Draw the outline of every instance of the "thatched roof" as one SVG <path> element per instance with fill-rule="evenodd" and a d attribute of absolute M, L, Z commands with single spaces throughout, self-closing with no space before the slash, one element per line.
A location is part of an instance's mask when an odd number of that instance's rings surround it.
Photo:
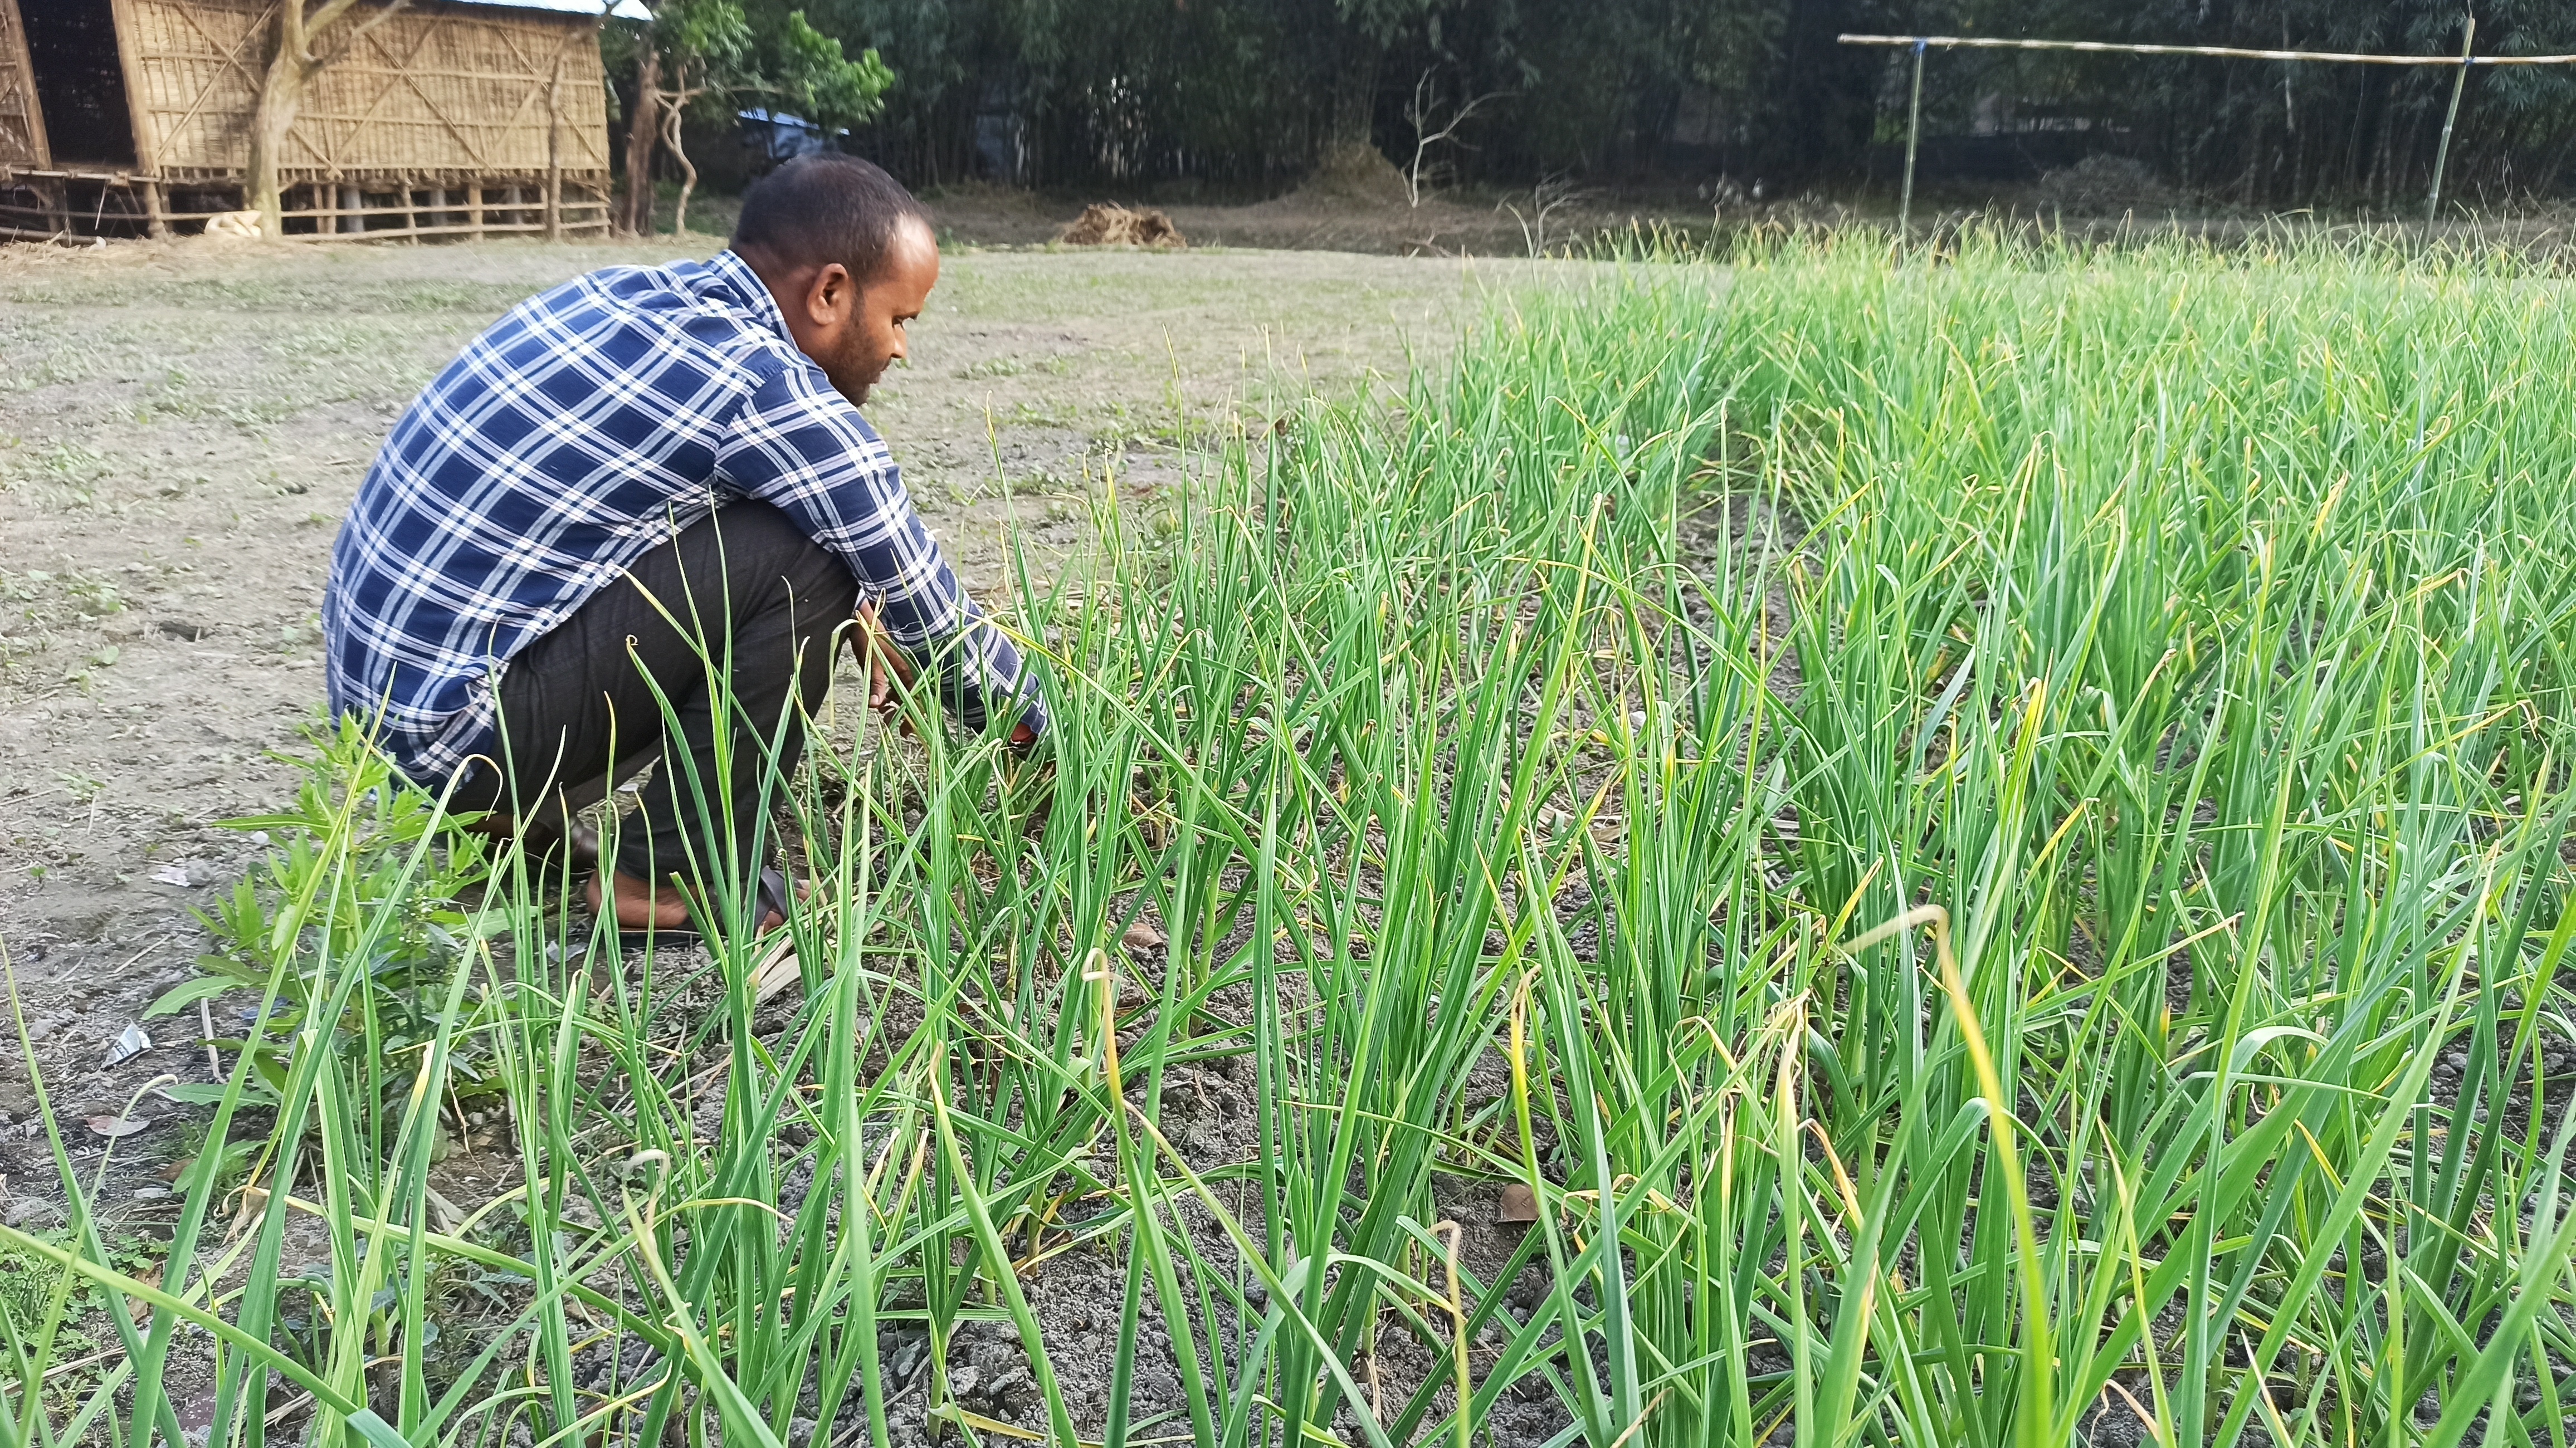
<path fill-rule="evenodd" d="M 464 3 L 597 16 L 602 13 L 602 6 L 594 0 L 459 0 Z M 618 0 L 606 13 L 612 18 L 627 20 L 651 20 L 651 12 L 638 0 Z"/>

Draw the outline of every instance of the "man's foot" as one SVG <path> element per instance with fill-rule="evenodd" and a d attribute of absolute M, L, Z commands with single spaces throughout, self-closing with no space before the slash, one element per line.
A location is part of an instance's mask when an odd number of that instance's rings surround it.
<path fill-rule="evenodd" d="M 588 824 L 575 821 L 568 832 L 557 825 L 540 819 L 521 823 L 507 814 L 495 813 L 467 827 L 493 841 L 496 853 L 516 839 L 527 861 L 542 868 L 552 868 L 568 853 L 574 869 L 588 868 L 598 862 L 598 840 L 595 832 Z"/>
<path fill-rule="evenodd" d="M 605 867 L 591 876 L 584 889 L 584 901 L 595 915 L 605 913 L 602 904 L 602 883 L 605 878 L 613 897 L 615 922 L 624 931 L 691 929 L 690 899 L 676 886 L 658 892 L 651 883 Z M 758 930 L 765 933 L 785 923 L 777 908 L 766 910 Z"/>

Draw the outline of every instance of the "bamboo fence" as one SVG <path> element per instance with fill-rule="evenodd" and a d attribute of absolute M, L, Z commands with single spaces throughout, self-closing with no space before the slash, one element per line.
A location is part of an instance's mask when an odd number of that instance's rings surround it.
<path fill-rule="evenodd" d="M 24 29 L 15 0 L 0 0 L 0 166 L 38 166 L 44 164 L 47 156 L 41 111 L 34 87 L 32 62 Z"/>
<path fill-rule="evenodd" d="M 609 228 L 610 171 L 597 14 L 421 0 L 389 15 L 352 17 L 323 37 L 338 52 L 309 86 L 279 161 L 289 239 L 380 240 L 451 236 L 604 234 Z M 0 76 L 0 231 L 53 233 L 104 228 L 113 218 L 156 235 L 243 206 L 251 128 L 279 0 L 105 0 L 112 6 L 133 128 L 133 168 L 82 166 L 48 155 L 18 39 L 19 82 Z M 11 150 L 11 98 L 37 120 L 32 145 Z M 8 70 L 16 0 L 0 0 L 0 71 Z"/>
<path fill-rule="evenodd" d="M 2239 59 L 2297 63 L 2358 64 L 2410 67 L 2450 67 L 2456 71 L 2426 207 L 2427 226 L 2437 217 L 2449 146 L 2468 72 L 2478 66 L 2555 66 L 2576 64 L 2576 54 L 2480 55 L 2474 51 L 2475 25 L 2473 18 L 2464 26 L 2461 51 L 2456 55 L 2385 55 L 2297 50 L 1965 36 L 1842 34 L 1837 39 L 1844 45 L 1912 49 L 1913 59 L 1906 154 L 1900 205 L 1900 234 L 1910 232 L 1910 212 L 1920 131 L 1920 106 L 1924 56 L 1929 49 L 1983 49 Z"/>

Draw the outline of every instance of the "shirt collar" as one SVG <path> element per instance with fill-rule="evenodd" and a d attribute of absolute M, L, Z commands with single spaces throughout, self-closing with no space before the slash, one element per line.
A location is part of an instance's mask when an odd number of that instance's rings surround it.
<path fill-rule="evenodd" d="M 712 284 L 734 294 L 739 303 L 762 325 L 793 345 L 795 340 L 769 288 L 739 254 L 728 248 L 718 252 L 702 265 Z"/>

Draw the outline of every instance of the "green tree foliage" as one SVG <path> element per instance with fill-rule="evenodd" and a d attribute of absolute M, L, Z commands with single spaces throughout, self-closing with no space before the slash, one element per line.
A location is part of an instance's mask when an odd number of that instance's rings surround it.
<path fill-rule="evenodd" d="M 779 105 L 830 131 L 857 125 L 873 118 L 883 107 L 883 96 L 894 83 L 894 75 L 873 48 L 862 50 L 855 59 L 845 56 L 842 40 L 813 28 L 802 11 L 791 11 L 763 37 L 764 62 L 759 77 L 747 88 L 767 91 Z"/>
<path fill-rule="evenodd" d="M 1453 181 L 1520 187 L 1550 176 L 1803 187 L 1890 182 L 1903 124 L 1908 55 L 1839 44 L 1843 32 L 1974 34 L 2421 54 L 2456 50 L 2465 0 L 801 0 L 684 0 L 744 8 L 768 76 L 789 92 L 788 36 L 883 52 L 904 76 L 861 93 L 883 108 L 857 144 L 918 184 L 980 175 L 1033 184 L 1202 183 L 1249 192 L 1291 185 L 1335 146 L 1362 136 L 1399 160 L 1468 99 L 1491 96 L 1453 136 L 1440 168 Z M 1925 68 L 1926 178 L 2012 179 L 2106 150 L 2136 159 L 2195 197 L 2254 206 L 2393 204 L 2422 195 L 2452 71 L 2092 55 L 1941 52 Z M 2562 190 L 2576 173 L 2576 74 L 2490 67 L 2472 74 L 2451 161 L 2453 194 L 2494 198 Z M 2576 50 L 2576 8 L 2560 0 L 2471 0 L 2482 53 Z M 829 88 L 793 91 L 816 111 Z"/>
<path fill-rule="evenodd" d="M 1938 86 L 1927 71 L 1926 104 L 1952 130 L 1966 126 L 1969 110 L 1985 95 L 2026 96 L 2066 112 L 2087 111 L 2126 131 L 2121 147 L 2195 193 L 2251 203 L 2366 202 L 2406 210 L 2420 202 L 2455 75 L 2451 70 L 2181 59 L 1956 56 L 1940 60 Z M 2576 52 L 2576 7 L 2554 0 L 2149 0 L 2113 6 L 2092 0 L 1962 0 L 1942 8 L 1961 26 L 1997 33 L 2359 53 L 2456 55 L 2464 14 L 2475 13 L 2480 54 Z M 2467 87 L 2449 170 L 2454 182 L 2495 196 L 2564 189 L 2576 140 L 2576 76 L 2559 69 L 2491 68 L 2476 71 Z"/>
<path fill-rule="evenodd" d="M 720 118 L 748 99 L 793 113 L 831 131 L 861 124 L 878 115 L 896 78 L 872 47 L 851 58 L 839 37 L 816 29 L 801 10 L 742 4 L 742 0 L 662 0 L 651 21 L 625 35 L 602 38 L 610 56 L 625 58 L 630 77 L 628 171 L 648 165 L 657 143 L 683 177 L 674 230 L 685 230 L 686 208 L 698 175 L 682 141 L 685 118 Z M 623 224 L 631 231 L 650 230 L 650 189 L 630 184 Z"/>
<path fill-rule="evenodd" d="M 790 111 L 831 130 L 861 124 L 877 116 L 896 77 L 873 47 L 849 56 L 840 37 L 814 27 L 805 11 L 730 0 L 663 0 L 642 37 L 659 52 L 664 86 L 711 113 L 751 100 Z"/>
<path fill-rule="evenodd" d="M 1886 0 L 1089 0 L 812 0 L 809 13 L 820 29 L 884 49 L 907 77 L 866 143 L 900 173 L 925 183 L 982 173 L 1039 183 L 1192 181 L 1270 189 L 1300 177 L 1336 144 L 1364 136 L 1390 155 L 1412 154 L 1416 96 L 1445 97 L 1448 109 L 1491 94 L 1446 159 L 1457 180 L 1518 184 L 1567 170 L 1606 177 L 1790 167 L 1827 175 L 1865 160 L 1881 58 L 1833 46 L 1834 33 L 1895 23 Z M 1824 109 L 1843 117 L 1835 127 L 1775 124 L 1774 116 Z"/>

